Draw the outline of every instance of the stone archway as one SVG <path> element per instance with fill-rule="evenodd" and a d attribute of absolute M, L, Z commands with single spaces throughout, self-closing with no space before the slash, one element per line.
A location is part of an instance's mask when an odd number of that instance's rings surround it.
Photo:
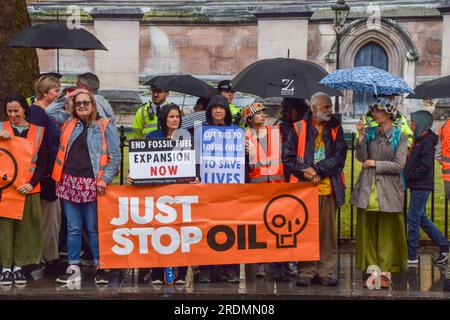
<path fill-rule="evenodd" d="M 355 58 L 360 49 L 370 42 L 378 43 L 386 52 L 388 56 L 389 66 L 388 72 L 403 77 L 410 86 L 414 88 L 415 80 L 415 63 L 419 57 L 413 41 L 409 33 L 400 25 L 392 19 L 382 18 L 379 26 L 375 29 L 368 29 L 366 23 L 367 19 L 358 19 L 351 22 L 343 32 L 341 41 L 340 52 L 340 62 L 341 68 L 350 68 L 354 66 Z M 349 115 L 352 111 L 352 100 L 353 94 L 350 92 L 346 92 L 343 103 L 343 111 L 344 115 Z M 334 42 L 330 51 L 326 57 L 326 61 L 334 66 L 336 55 L 336 42 Z"/>

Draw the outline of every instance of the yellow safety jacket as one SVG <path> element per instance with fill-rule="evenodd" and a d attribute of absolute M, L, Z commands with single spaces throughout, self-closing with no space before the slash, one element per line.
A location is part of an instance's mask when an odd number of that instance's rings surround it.
<path fill-rule="evenodd" d="M 241 108 L 232 103 L 229 104 L 230 110 L 232 115 L 233 123 L 242 127 L 245 128 L 244 125 L 246 124 L 242 124 L 241 121 L 241 112 L 242 112 Z"/>
<path fill-rule="evenodd" d="M 29 106 L 31 106 L 34 102 L 36 98 L 35 96 L 29 96 L 31 97 L 27 97 L 26 100 Z"/>
<path fill-rule="evenodd" d="M 139 107 L 134 117 L 133 124 L 133 138 L 138 139 L 144 138 L 151 132 L 157 130 L 158 122 L 158 116 L 151 107 L 151 101 L 149 101 Z"/>

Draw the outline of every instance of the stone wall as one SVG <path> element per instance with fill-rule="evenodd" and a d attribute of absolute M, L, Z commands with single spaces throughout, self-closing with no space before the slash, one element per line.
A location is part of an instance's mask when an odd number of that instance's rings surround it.
<path fill-rule="evenodd" d="M 285 57 L 289 48 L 291 57 L 305 59 L 316 62 L 330 72 L 335 69 L 335 62 L 329 54 L 335 41 L 335 34 L 332 27 L 331 10 L 314 8 L 302 5 L 278 6 L 274 5 L 260 10 L 248 8 L 239 9 L 228 7 L 223 10 L 216 8 L 169 8 L 146 11 L 134 33 L 139 40 L 138 52 L 134 51 L 133 56 L 138 58 L 138 66 L 133 75 L 134 80 L 138 72 L 141 81 L 156 74 L 167 74 L 184 73 L 217 79 L 222 78 L 231 78 L 249 64 L 259 59 L 275 57 Z M 375 41 L 385 48 L 389 58 L 389 71 L 402 77 L 413 87 L 424 80 L 444 74 L 448 74 L 450 57 L 449 50 L 445 45 L 444 34 L 450 34 L 450 14 L 443 19 L 441 15 L 436 9 L 417 6 L 408 9 L 407 5 L 395 7 L 383 12 L 382 30 L 376 31 L 366 29 L 365 24 L 358 24 L 353 22 L 365 19 L 364 12 L 353 9 L 346 25 L 354 24 L 350 35 L 343 38 L 341 45 L 341 68 L 353 67 L 355 53 L 368 41 Z M 60 71 L 64 74 L 76 74 L 89 71 L 95 72 L 99 65 L 105 65 L 101 55 L 90 51 L 60 50 Z M 38 50 L 41 72 L 54 71 L 56 67 L 56 50 Z M 341 111 L 348 113 L 352 110 L 352 93 L 347 91 L 345 96 L 341 101 Z M 422 108 L 422 100 L 403 100 L 407 112 Z M 83 16 L 83 27 L 95 34 L 94 21 L 87 13 Z M 117 67 L 127 70 L 123 65 L 126 61 L 117 61 Z M 116 85 L 121 83 L 120 79 L 110 89 L 117 90 Z M 101 41 L 106 41 L 99 32 L 97 35 Z M 135 80 L 133 90 L 138 88 Z M 112 20 L 111 25 L 117 25 Z M 116 63 L 110 60 L 108 64 Z"/>
<path fill-rule="evenodd" d="M 441 71 L 442 36 L 442 31 L 443 25 L 441 20 L 434 21 L 430 20 L 431 21 L 421 21 L 399 22 L 410 34 L 416 46 L 418 52 L 419 58 L 416 62 L 416 77 L 429 76 L 436 76 L 440 75 Z"/>
<path fill-rule="evenodd" d="M 185 73 L 197 75 L 233 75 L 237 73 L 250 63 L 256 61 L 257 51 L 257 29 L 255 25 L 232 26 L 213 26 L 201 25 L 197 26 L 189 25 L 180 26 L 148 25 L 141 25 L 140 32 L 140 75 L 146 75 L 166 73 Z"/>
<path fill-rule="evenodd" d="M 334 64 L 328 64 L 326 61 L 326 56 L 329 52 L 335 39 L 335 34 L 330 23 L 322 23 L 309 23 L 308 32 L 308 46 L 307 50 L 308 54 L 308 60 L 312 61 L 320 65 L 330 72 L 335 68 Z"/>
<path fill-rule="evenodd" d="M 247 65 L 257 59 L 258 37 L 256 25 L 234 26 L 140 26 L 140 51 L 139 72 L 141 76 L 160 73 L 175 73 L 179 72 L 200 75 L 234 75 Z M 399 23 L 410 33 L 418 51 L 419 57 L 416 63 L 416 77 L 440 75 L 441 65 L 442 39 L 442 21 L 412 21 Z M 325 59 L 335 39 L 331 24 L 310 22 L 308 26 L 308 36 L 307 57 L 327 69 L 331 69 L 335 67 L 326 63 Z M 80 73 L 95 70 L 94 51 L 60 50 L 60 70 L 64 73 Z M 56 50 L 45 50 L 37 49 L 41 71 L 50 71 L 56 68 Z M 82 25 L 86 30 L 95 34 L 93 25 Z"/>
<path fill-rule="evenodd" d="M 139 74 L 143 77 L 156 74 L 179 73 L 185 73 L 197 75 L 227 75 L 232 76 L 257 59 L 257 25 L 231 26 L 155 26 L 141 25 L 139 37 Z M 86 72 L 95 72 L 94 51 L 60 50 L 60 73 L 76 74 Z M 42 72 L 56 70 L 56 50 L 38 50 L 39 64 Z M 82 25 L 86 30 L 94 34 L 96 34 L 92 25 Z"/>

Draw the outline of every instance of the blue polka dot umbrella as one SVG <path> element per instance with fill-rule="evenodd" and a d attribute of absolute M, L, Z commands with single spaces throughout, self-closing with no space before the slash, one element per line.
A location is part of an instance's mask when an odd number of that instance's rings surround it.
<path fill-rule="evenodd" d="M 334 89 L 347 89 L 355 91 L 371 93 L 372 95 L 379 96 L 386 96 L 395 95 L 403 93 L 414 93 L 411 87 L 401 78 L 385 71 L 371 66 L 363 66 L 361 67 L 357 67 L 337 70 L 324 77 L 319 83 Z"/>

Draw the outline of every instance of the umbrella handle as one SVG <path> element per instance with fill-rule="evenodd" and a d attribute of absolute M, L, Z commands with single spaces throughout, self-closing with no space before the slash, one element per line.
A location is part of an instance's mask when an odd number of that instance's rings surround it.
<path fill-rule="evenodd" d="M 184 115 L 184 106 L 185 102 L 186 94 L 184 94 L 183 98 L 182 107 L 182 111 Z"/>
<path fill-rule="evenodd" d="M 363 111 L 362 113 L 364 116 L 365 112 L 366 98 L 367 91 L 364 91 L 363 106 Z"/>

